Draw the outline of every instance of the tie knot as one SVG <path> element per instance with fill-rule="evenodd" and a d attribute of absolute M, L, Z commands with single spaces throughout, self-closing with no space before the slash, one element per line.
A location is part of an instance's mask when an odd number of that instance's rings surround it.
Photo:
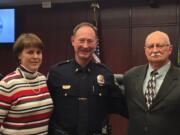
<path fill-rule="evenodd" d="M 153 76 L 159 75 L 158 74 L 157 70 L 153 70 L 150 75 Z"/>

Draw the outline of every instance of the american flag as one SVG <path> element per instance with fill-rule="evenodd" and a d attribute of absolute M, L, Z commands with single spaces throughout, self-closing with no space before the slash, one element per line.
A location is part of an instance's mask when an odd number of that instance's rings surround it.
<path fill-rule="evenodd" d="M 99 0 L 92 0 L 92 2 L 91 6 L 93 9 L 93 22 L 94 26 L 98 27 L 97 28 L 97 32 L 99 39 L 99 43 L 96 48 L 95 53 L 94 51 L 93 57 L 96 63 L 101 63 L 100 56 L 100 45 L 99 44 L 101 43 L 100 36 L 101 38 L 100 33 L 100 7 L 98 1 Z"/>
<path fill-rule="evenodd" d="M 93 58 L 96 63 L 101 63 L 100 54 L 100 48 L 99 44 L 98 44 L 94 53 L 93 54 Z"/>

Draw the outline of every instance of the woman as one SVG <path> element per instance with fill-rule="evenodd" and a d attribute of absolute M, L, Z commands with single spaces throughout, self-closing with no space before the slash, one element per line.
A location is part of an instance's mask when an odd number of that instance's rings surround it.
<path fill-rule="evenodd" d="M 46 77 L 37 71 L 42 63 L 42 56 L 43 44 L 40 38 L 34 34 L 30 33 L 25 33 L 20 36 L 15 43 L 13 49 L 14 52 L 17 57 L 19 64 L 15 71 L 5 76 L 0 82 L 0 125 L 1 129 L 0 130 L 0 134 L 17 135 L 43 135 L 47 134 L 49 118 L 51 114 L 53 106 L 52 100 L 48 91 L 46 83 Z"/>

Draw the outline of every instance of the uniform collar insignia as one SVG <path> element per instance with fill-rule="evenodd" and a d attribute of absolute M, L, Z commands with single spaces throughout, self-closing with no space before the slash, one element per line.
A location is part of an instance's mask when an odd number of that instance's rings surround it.
<path fill-rule="evenodd" d="M 78 72 L 79 70 L 79 68 L 77 68 L 76 67 L 75 72 Z"/>
<path fill-rule="evenodd" d="M 92 70 L 92 62 L 90 62 L 87 66 L 83 68 L 74 60 L 73 62 L 74 64 L 74 71 L 77 72 L 82 71 L 91 72 Z"/>
<path fill-rule="evenodd" d="M 89 68 L 86 70 L 89 72 L 91 72 L 91 69 Z"/>

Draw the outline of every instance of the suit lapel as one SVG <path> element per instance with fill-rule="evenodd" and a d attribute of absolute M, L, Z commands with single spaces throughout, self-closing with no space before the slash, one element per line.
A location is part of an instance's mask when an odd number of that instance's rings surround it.
<path fill-rule="evenodd" d="M 141 104 L 141 106 L 144 110 L 146 108 L 145 99 L 143 92 L 143 87 L 144 81 L 146 74 L 148 65 L 144 65 L 142 68 L 142 70 L 139 70 L 141 71 L 137 74 L 136 78 L 137 76 L 136 80 L 137 84 L 136 86 L 138 86 L 136 88 L 139 100 L 139 102 L 138 102 L 140 106 Z"/>
<path fill-rule="evenodd" d="M 174 81 L 178 79 L 178 77 L 175 69 L 173 65 L 171 65 L 170 69 L 166 75 L 162 84 L 159 91 L 156 96 L 155 99 L 154 99 L 151 107 L 155 106 L 157 104 L 161 101 L 172 91 L 175 86 L 177 81 Z"/>

